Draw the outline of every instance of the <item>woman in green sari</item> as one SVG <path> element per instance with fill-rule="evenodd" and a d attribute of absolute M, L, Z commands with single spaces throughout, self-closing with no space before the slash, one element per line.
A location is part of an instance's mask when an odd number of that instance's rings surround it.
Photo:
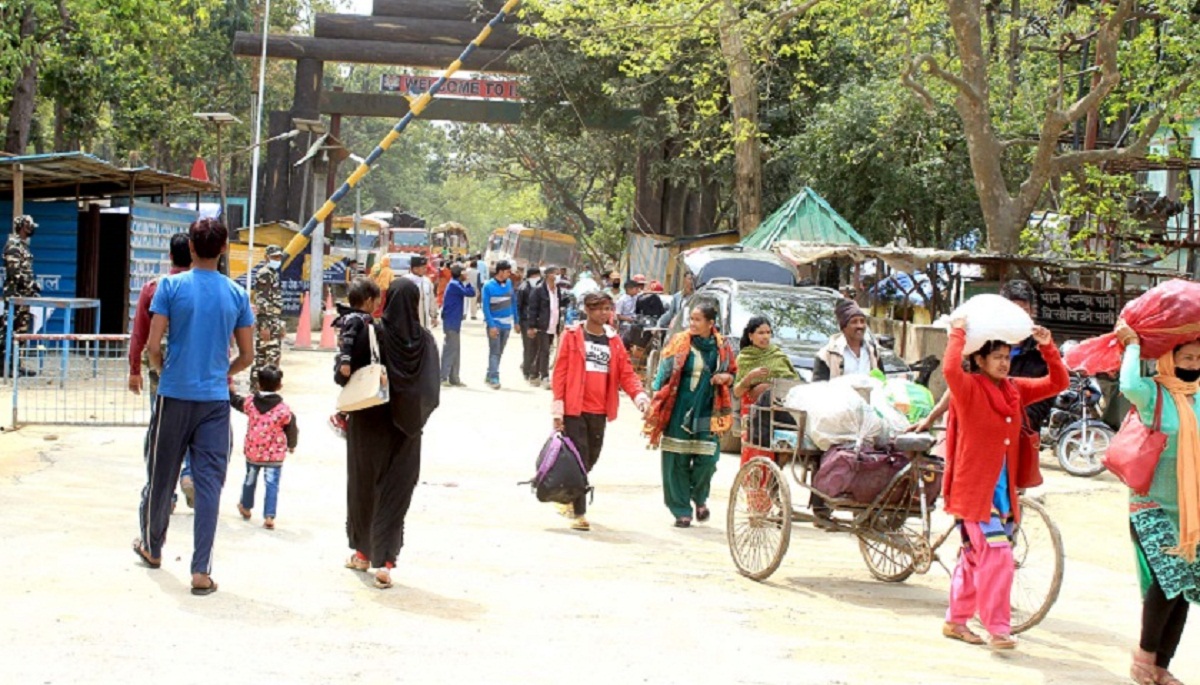
<path fill-rule="evenodd" d="M 689 330 L 673 336 L 665 348 L 653 386 L 655 396 L 647 415 L 647 431 L 652 446 L 661 446 L 665 504 L 675 517 L 675 526 L 683 528 L 689 527 L 693 519 L 693 502 L 696 521 L 707 521 L 711 515 L 707 501 L 720 452 L 718 436 L 732 427 L 732 404 L 729 391 L 738 368 L 730 343 L 715 330 L 716 309 L 708 304 L 700 304 L 690 312 Z"/>
<path fill-rule="evenodd" d="M 769 406 L 770 382 L 774 380 L 798 380 L 799 376 L 790 359 L 778 345 L 772 344 L 772 325 L 766 317 L 756 316 L 749 320 L 742 334 L 737 361 L 737 370 L 732 393 L 741 401 L 742 433 L 742 465 L 756 457 L 774 458 L 774 453 L 752 447 L 750 437 L 750 407 L 757 402 Z M 775 420 L 791 423 L 791 415 L 780 411 Z M 765 420 L 760 422 L 767 425 L 770 421 Z"/>

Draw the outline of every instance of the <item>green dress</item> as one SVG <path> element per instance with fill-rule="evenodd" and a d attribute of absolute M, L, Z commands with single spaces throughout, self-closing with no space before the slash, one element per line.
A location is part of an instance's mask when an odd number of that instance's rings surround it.
<path fill-rule="evenodd" d="M 718 349 L 715 337 L 703 338 L 693 335 L 691 352 L 685 360 L 676 400 L 661 442 L 664 503 L 676 518 L 693 516 L 692 502 L 698 507 L 706 504 L 719 457 L 719 440 L 711 431 L 711 421 L 714 399 L 712 371 L 718 364 Z M 668 383 L 674 368 L 675 359 L 662 360 L 653 387 L 656 391 Z"/>
<path fill-rule="evenodd" d="M 1177 447 L 1179 416 L 1176 405 L 1164 390 L 1160 429 L 1168 436 L 1167 444 L 1160 458 L 1147 497 L 1130 492 L 1130 515 L 1131 527 L 1138 543 L 1135 547 L 1138 562 L 1139 578 L 1143 596 L 1153 580 L 1157 580 L 1167 598 L 1172 599 L 1182 594 L 1189 602 L 1200 603 L 1200 560 L 1190 564 L 1180 557 L 1167 554 L 1164 550 L 1175 547 L 1179 539 L 1179 516 L 1177 466 Z M 1126 350 L 1120 374 L 1120 391 L 1137 409 L 1142 422 L 1148 427 L 1153 425 L 1157 392 L 1155 380 L 1141 376 L 1140 345 L 1129 345 Z M 1191 410 L 1200 416 L 1200 395 L 1194 398 Z"/>

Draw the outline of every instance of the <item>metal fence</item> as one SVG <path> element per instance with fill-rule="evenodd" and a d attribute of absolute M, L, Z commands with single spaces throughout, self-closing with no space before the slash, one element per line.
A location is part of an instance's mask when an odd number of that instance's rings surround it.
<path fill-rule="evenodd" d="M 37 424 L 92 425 L 102 426 L 147 425 L 151 406 L 147 385 L 140 396 L 128 391 L 128 335 L 40 334 L 14 335 L 14 354 L 9 371 L 12 387 L 13 425 Z"/>

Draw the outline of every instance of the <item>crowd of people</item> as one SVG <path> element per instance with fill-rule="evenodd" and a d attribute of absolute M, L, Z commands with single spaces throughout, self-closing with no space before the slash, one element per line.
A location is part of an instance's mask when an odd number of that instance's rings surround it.
<path fill-rule="evenodd" d="M 489 341 L 486 385 L 500 389 L 500 361 L 512 331 L 524 340 L 523 373 L 528 384 L 550 388 L 552 429 L 571 440 L 589 474 L 598 464 L 608 424 L 617 418 L 622 391 L 637 405 L 650 444 L 660 449 L 663 502 L 677 528 L 710 520 L 709 495 L 720 453 L 719 438 L 734 426 L 734 399 L 740 400 L 744 420 L 750 406 L 769 404 L 773 383 L 801 378 L 791 359 L 773 341 L 772 321 L 759 315 L 746 322 L 737 345 L 720 331 L 717 310 L 705 300 L 688 302 L 694 286 L 688 279 L 672 297 L 639 280 L 579 274 L 578 284 L 595 284 L 580 294 L 554 265 L 529 270 L 514 288 L 512 264 L 500 261 L 491 271 L 476 261 L 451 263 L 427 274 L 428 262 L 414 258 L 410 274 L 355 278 L 339 311 L 334 381 L 345 386 L 360 372 L 380 374 L 381 400 L 372 406 L 334 415 L 330 421 L 346 437 L 348 568 L 371 574 L 376 587 L 387 588 L 404 542 L 406 519 L 420 475 L 422 433 L 445 388 L 461 387 L 461 332 L 464 321 L 480 309 Z M 198 596 L 217 591 L 211 563 L 218 507 L 230 451 L 230 410 L 249 417 L 244 447 L 247 469 L 237 511 L 251 519 L 260 474 L 265 485 L 264 527 L 274 529 L 283 462 L 299 441 L 296 416 L 281 395 L 284 381 L 277 350 L 283 327 L 273 278 L 283 253 L 271 247 L 256 283 L 254 309 L 245 290 L 216 270 L 227 247 L 227 230 L 215 220 L 200 220 L 171 240 L 172 273 L 146 285 L 139 298 L 130 345 L 130 391 L 148 390 L 155 400 L 145 445 L 147 475 L 138 509 L 140 533 L 132 548 L 142 564 L 158 569 L 178 483 L 195 512 L 191 591 Z M 944 368 L 948 390 L 932 413 L 913 427 L 922 432 L 946 415 L 945 510 L 956 519 L 962 541 L 942 631 L 946 638 L 1003 649 L 1014 648 L 1009 597 L 1014 573 L 1012 539 L 1021 520 L 1020 491 L 1039 482 L 1024 460 L 1022 426 L 1039 425 L 1045 401 L 1066 388 L 1069 374 L 1049 331 L 1039 327 L 1022 343 L 994 339 L 964 355 L 968 320 L 951 320 Z M 1139 685 L 1178 685 L 1168 669 L 1181 637 L 1191 602 L 1200 601 L 1200 398 L 1200 340 L 1185 342 L 1158 360 L 1154 377 L 1143 375 L 1138 333 L 1122 321 L 1116 332 L 1125 353 L 1119 386 L 1145 424 L 1158 426 L 1168 438 L 1149 491 L 1130 499 L 1130 522 L 1144 602 L 1141 636 L 1130 674 Z M 839 332 L 815 355 L 813 381 L 880 374 L 884 363 L 863 311 L 850 299 L 835 307 Z M 640 297 L 653 294 L 660 309 L 651 317 L 685 316 L 686 327 L 665 342 L 648 391 L 635 369 L 620 326 L 639 316 Z M 590 531 L 586 499 L 582 496 L 556 506 L 575 531 Z M 1032 314 L 1034 295 L 1029 284 L 1011 281 L 1002 292 L 1010 301 Z M 834 516 L 830 503 L 815 494 L 810 504 L 818 523 Z M 236 394 L 232 377 L 252 366 L 251 394 Z M 742 461 L 773 456 L 744 443 Z M 567 310 L 578 301 L 581 321 L 568 326 Z M 981 637 L 967 625 L 977 616 L 988 635 Z M 441 350 L 431 330 L 441 326 Z"/>

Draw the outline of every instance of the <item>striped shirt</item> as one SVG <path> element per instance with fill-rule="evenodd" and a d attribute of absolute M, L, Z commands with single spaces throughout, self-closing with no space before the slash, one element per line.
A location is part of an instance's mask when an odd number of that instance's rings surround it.
<path fill-rule="evenodd" d="M 487 282 L 483 289 L 481 307 L 484 313 L 487 328 L 511 329 L 514 325 L 516 313 L 516 306 L 512 283 L 509 279 L 501 284 L 493 278 Z"/>

